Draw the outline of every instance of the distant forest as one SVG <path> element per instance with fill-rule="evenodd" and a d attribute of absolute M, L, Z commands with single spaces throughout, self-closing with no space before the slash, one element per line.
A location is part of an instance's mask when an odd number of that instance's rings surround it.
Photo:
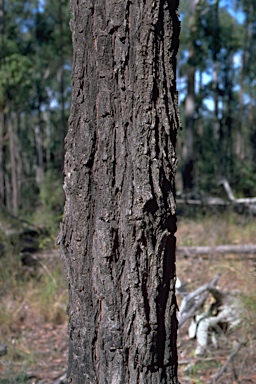
<path fill-rule="evenodd" d="M 177 153 L 178 159 L 178 189 L 196 192 L 218 193 L 218 180 L 222 177 L 227 178 L 237 196 L 256 196 L 256 4 L 255 0 L 228 1 L 180 0 L 181 36 L 177 70 L 181 117 L 183 129 L 178 135 Z M 49 1 L 35 0 L 28 1 L 0 0 L 0 198 L 2 207 L 12 214 L 37 219 L 49 214 L 57 224 L 60 220 L 64 199 L 62 189 L 63 174 L 64 140 L 67 130 L 71 98 L 72 40 L 69 24 L 71 19 L 68 0 Z"/>
<path fill-rule="evenodd" d="M 183 190 L 212 193 L 218 192 L 218 182 L 220 178 L 226 178 L 238 196 L 256 196 L 256 111 L 255 107 L 256 97 L 256 4 L 255 0 L 216 0 L 212 1 L 194 0 L 180 0 L 181 26 L 181 38 L 178 62 L 178 80 L 180 96 L 180 106 L 183 129 L 183 133 L 179 136 L 178 151 Z"/>
<path fill-rule="evenodd" d="M 0 197 L 2 205 L 6 207 L 8 211 L 15 215 L 31 215 L 38 211 L 42 214 L 53 213 L 56 222 L 60 220 L 63 204 L 62 181 L 63 177 L 62 173 L 64 153 L 64 138 L 66 134 L 71 96 L 72 42 L 69 24 L 70 16 L 69 1 L 16 0 L 0 0 Z"/>

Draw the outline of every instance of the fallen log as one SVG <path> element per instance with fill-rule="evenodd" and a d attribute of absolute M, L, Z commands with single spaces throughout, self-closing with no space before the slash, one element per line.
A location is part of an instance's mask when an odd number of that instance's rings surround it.
<path fill-rule="evenodd" d="M 255 254 L 256 252 L 256 244 L 250 244 L 236 245 L 230 244 L 232 245 L 207 246 L 183 246 L 177 247 L 176 253 L 179 255 L 183 254 L 188 256 L 195 255 L 216 254 L 216 253 L 225 254 Z"/>
<path fill-rule="evenodd" d="M 203 193 L 195 198 L 195 196 L 178 193 L 177 194 L 176 202 L 177 206 L 188 205 L 200 206 L 205 207 L 209 206 L 224 207 L 233 207 L 238 213 L 242 213 L 247 212 L 251 214 L 256 215 L 256 197 L 242 198 L 235 198 L 235 197 L 229 183 L 226 179 L 222 179 L 218 184 L 223 186 L 225 191 L 227 195 L 227 200 L 218 197 L 208 196 Z"/>
<path fill-rule="evenodd" d="M 224 188 L 231 203 L 232 202 L 238 204 L 249 204 L 247 205 L 254 204 L 252 205 L 256 204 L 256 197 L 244 198 L 235 198 L 235 197 L 228 181 L 226 180 L 228 179 L 222 179 L 221 181 L 220 179 L 219 185 L 223 185 Z"/>
<path fill-rule="evenodd" d="M 177 206 L 180 205 L 184 204 L 185 205 L 212 206 L 228 206 L 232 205 L 232 202 L 224 200 L 220 198 L 216 197 L 206 197 L 201 199 L 183 198 L 177 198 L 176 201 Z"/>

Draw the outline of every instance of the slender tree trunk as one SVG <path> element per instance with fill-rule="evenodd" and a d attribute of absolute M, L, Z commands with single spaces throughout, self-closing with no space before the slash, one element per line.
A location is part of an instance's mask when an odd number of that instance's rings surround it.
<path fill-rule="evenodd" d="M 229 180 L 233 180 L 234 164 L 234 155 L 233 146 L 234 148 L 233 141 L 234 131 L 233 116 L 235 112 L 234 110 L 233 89 L 233 79 L 235 75 L 233 71 L 232 65 L 233 61 L 233 55 L 230 55 L 230 58 L 226 62 L 230 64 L 227 68 L 227 72 L 226 74 L 227 78 L 226 82 L 226 86 L 225 86 L 227 94 L 226 116 L 225 120 L 227 139 L 227 144 L 225 154 L 226 152 L 226 169 L 225 174 Z"/>
<path fill-rule="evenodd" d="M 36 181 L 39 186 L 42 182 L 44 171 L 44 152 L 43 141 L 44 133 L 42 121 L 43 121 L 42 116 L 43 89 L 41 75 L 40 70 L 37 76 L 35 85 L 37 94 L 36 106 L 37 112 L 37 122 L 34 128 L 35 137 L 36 155 L 36 162 L 35 166 L 36 172 Z M 37 33 L 38 26 L 36 23 L 35 28 L 36 55 L 36 67 L 39 69 L 41 66 L 41 51 L 42 47 L 41 46 L 40 40 Z M 40 0 L 37 0 L 36 6 L 36 10 L 37 16 L 40 12 Z"/>
<path fill-rule="evenodd" d="M 4 203 L 5 199 L 4 177 L 4 128 L 5 116 L 4 112 L 5 102 L 5 95 L 3 95 L 3 100 L 0 100 L 0 199 L 1 203 Z M 4 32 L 5 34 L 4 19 L 5 13 L 4 11 L 5 7 L 4 0 L 0 0 L 0 41 L 1 59 L 0 66 L 4 65 L 5 58 L 4 55 Z"/>
<path fill-rule="evenodd" d="M 218 56 L 220 49 L 220 37 L 219 14 L 219 0 L 215 0 L 212 9 L 214 20 L 213 43 L 213 88 L 214 110 L 213 133 L 214 140 L 213 144 L 216 158 L 215 171 L 215 177 L 218 178 L 222 175 L 223 169 L 223 161 L 222 156 L 220 156 L 222 148 L 222 141 L 223 137 L 222 132 L 222 128 L 220 118 L 220 114 L 219 103 L 220 99 L 219 94 L 219 60 Z"/>
<path fill-rule="evenodd" d="M 248 71 L 247 64 L 248 66 L 248 58 L 251 47 L 253 44 L 253 24 L 250 19 L 250 13 L 253 11 L 251 3 L 248 7 L 249 7 L 245 13 L 245 18 L 243 26 L 244 30 L 243 43 L 243 48 L 241 57 L 242 61 L 242 65 L 240 75 L 240 82 L 239 87 L 240 85 L 239 96 L 239 115 L 237 127 L 236 132 L 236 154 L 240 160 L 244 161 L 248 153 L 244 137 L 246 136 L 243 131 L 244 131 L 245 120 L 244 105 L 244 97 L 245 89 L 244 89 L 246 74 Z"/>
<path fill-rule="evenodd" d="M 10 178 L 7 172 L 6 171 L 4 175 L 5 183 L 5 189 L 6 193 L 5 206 L 7 207 L 7 211 L 10 212 L 12 212 L 12 194 L 10 182 Z"/>
<path fill-rule="evenodd" d="M 183 183 L 183 188 L 185 191 L 189 191 L 193 188 L 194 182 L 194 130 L 195 108 L 195 74 L 196 70 L 194 62 L 196 53 L 194 47 L 194 42 L 195 34 L 197 27 L 197 17 L 196 13 L 198 2 L 198 0 L 190 0 L 190 18 L 189 23 L 191 32 L 190 41 L 188 64 L 187 75 L 187 93 L 185 101 L 185 124 L 184 141 L 182 153 L 183 161 L 182 173 Z"/>
<path fill-rule="evenodd" d="M 68 381 L 73 383 L 116 384 L 155 383 L 177 384 L 176 317 L 175 278 L 175 240 L 176 222 L 174 196 L 174 176 L 176 168 L 175 143 L 179 121 L 176 88 L 176 58 L 179 34 L 179 22 L 177 16 L 178 1 L 172 0 L 123 2 L 71 0 L 74 56 L 73 71 L 73 95 L 68 134 L 66 140 L 65 173 L 64 185 L 66 196 L 65 212 L 58 240 L 69 283 L 69 358 Z"/>
<path fill-rule="evenodd" d="M 4 203 L 5 199 L 4 177 L 4 120 L 5 122 L 4 112 L 2 108 L 0 110 L 0 199 L 1 203 Z"/>
<path fill-rule="evenodd" d="M 49 112 L 47 111 L 45 111 L 43 116 L 45 124 L 45 165 L 46 171 L 48 171 L 50 170 L 51 160 L 51 132 L 50 119 Z"/>
<path fill-rule="evenodd" d="M 22 177 L 23 159 L 21 147 L 21 141 L 20 137 L 21 131 L 21 119 L 20 112 L 16 112 L 17 126 L 17 131 L 15 147 L 16 148 L 15 153 L 16 170 L 17 180 L 17 192 L 18 206 L 20 209 L 21 205 L 21 191 Z"/>
<path fill-rule="evenodd" d="M 194 127 L 195 105 L 195 67 L 191 65 L 187 70 L 187 94 L 185 102 L 185 126 L 184 141 L 182 153 L 183 157 L 183 169 L 182 173 L 183 181 L 183 188 L 186 192 L 192 190 L 194 183 Z M 190 50 L 189 58 L 193 58 L 194 54 L 194 50 Z"/>
<path fill-rule="evenodd" d="M 8 125 L 9 145 L 10 155 L 11 175 L 12 195 L 12 213 L 17 216 L 18 214 L 18 191 L 17 172 L 17 168 L 15 151 L 16 151 L 15 141 L 15 137 L 13 123 L 13 117 L 11 113 L 10 113 L 8 117 L 7 123 Z"/>
<path fill-rule="evenodd" d="M 36 181 L 38 185 L 40 185 L 42 181 L 43 175 L 43 141 L 42 136 L 41 117 L 41 110 L 40 101 L 37 102 L 39 103 L 38 110 L 37 123 L 34 128 L 35 134 L 36 154 L 37 154 L 36 165 Z"/>
<path fill-rule="evenodd" d="M 63 41 L 63 11 L 62 6 L 63 8 L 62 0 L 59 0 L 59 35 L 59 60 L 60 70 L 59 68 L 60 74 L 60 96 L 61 100 L 60 105 L 61 105 L 60 132 L 60 140 L 61 138 L 60 147 L 60 151 L 61 169 L 63 169 L 64 163 L 64 140 L 66 132 L 66 127 L 65 108 L 64 87 L 64 62 Z"/>

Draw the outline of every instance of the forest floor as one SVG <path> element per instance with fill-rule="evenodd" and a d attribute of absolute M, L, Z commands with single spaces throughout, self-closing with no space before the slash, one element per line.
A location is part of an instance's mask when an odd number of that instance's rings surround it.
<path fill-rule="evenodd" d="M 37 271 L 31 282 L 31 278 L 18 284 L 12 280 L 13 290 L 7 289 L 1 299 L 0 318 L 0 344 L 6 344 L 8 348 L 8 354 L 0 357 L 0 384 L 52 384 L 65 374 L 68 359 L 67 320 L 65 313 L 65 308 L 67 300 L 67 291 L 65 287 L 65 278 L 59 262 L 58 250 L 42 251 L 36 256 L 39 261 Z M 222 255 L 212 254 L 207 256 L 182 255 L 177 257 L 177 274 L 183 283 L 186 283 L 186 290 L 191 291 L 206 283 L 210 282 L 217 272 L 222 273 L 217 286 L 225 292 L 234 289 L 239 289 L 243 296 L 244 304 L 243 321 L 237 329 L 227 334 L 223 333 L 218 336 L 218 349 L 214 349 L 210 344 L 206 355 L 202 357 L 195 356 L 196 340 L 188 338 L 188 327 L 186 326 L 179 332 L 178 341 L 179 367 L 179 379 L 181 384 L 238 384 L 256 383 L 256 359 L 255 355 L 256 347 L 256 261 L 252 255 Z M 230 214 L 214 215 L 183 217 L 178 218 L 177 246 L 185 246 L 231 244 L 250 244 L 255 243 L 256 219 Z M 217 380 L 213 379 L 227 362 L 229 362 L 226 369 Z M 242 346 L 231 360 L 230 355 L 237 349 L 240 342 Z"/>

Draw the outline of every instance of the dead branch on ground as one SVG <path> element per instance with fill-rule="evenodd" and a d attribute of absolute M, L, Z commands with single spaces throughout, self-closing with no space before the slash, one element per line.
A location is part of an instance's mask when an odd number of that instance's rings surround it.
<path fill-rule="evenodd" d="M 206 300 L 209 293 L 209 289 L 215 287 L 221 275 L 220 273 L 217 273 L 210 283 L 205 284 L 192 292 L 185 295 L 181 303 L 180 307 L 180 311 L 178 317 L 179 323 L 179 327 L 180 329 L 185 325 L 187 321 L 193 317 L 197 310 L 201 308 L 204 304 L 205 300 Z M 199 297 L 198 301 L 195 299 Z"/>
<path fill-rule="evenodd" d="M 228 245 L 210 246 L 192 246 L 188 247 L 186 246 L 182 246 L 177 248 L 177 254 L 183 254 L 188 256 L 195 255 L 213 254 L 217 253 L 224 254 L 252 254 L 256 253 L 256 244 L 234 245 L 230 244 L 232 245 Z"/>
<path fill-rule="evenodd" d="M 240 342 L 237 346 L 235 350 L 230 354 L 226 362 L 217 373 L 214 377 L 212 381 L 211 380 L 211 384 L 216 384 L 217 380 L 220 378 L 227 368 L 229 364 L 237 353 L 238 353 L 241 347 L 245 344 L 244 342 Z"/>

